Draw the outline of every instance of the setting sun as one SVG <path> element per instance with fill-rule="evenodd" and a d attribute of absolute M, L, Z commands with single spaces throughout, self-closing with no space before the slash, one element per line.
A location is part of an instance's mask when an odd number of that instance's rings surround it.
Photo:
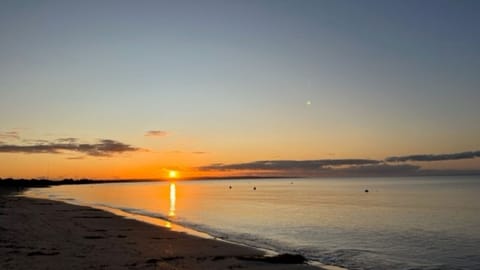
<path fill-rule="evenodd" d="M 178 172 L 174 170 L 170 170 L 168 174 L 169 178 L 177 178 L 178 174 Z"/>

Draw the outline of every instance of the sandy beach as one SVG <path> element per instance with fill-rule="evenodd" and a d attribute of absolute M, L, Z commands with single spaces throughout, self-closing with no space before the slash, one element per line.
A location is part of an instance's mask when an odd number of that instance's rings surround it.
<path fill-rule="evenodd" d="M 211 239 L 201 238 L 121 217 L 96 209 L 47 200 L 19 197 L 4 191 L 0 196 L 0 269 L 174 269 L 320 269 L 303 263 L 291 264 L 281 260 L 265 259 L 263 251 Z"/>

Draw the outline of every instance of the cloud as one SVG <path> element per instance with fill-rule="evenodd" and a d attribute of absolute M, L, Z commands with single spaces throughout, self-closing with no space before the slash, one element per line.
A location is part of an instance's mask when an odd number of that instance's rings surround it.
<path fill-rule="evenodd" d="M 78 139 L 72 138 L 64 138 L 62 139 L 58 139 L 50 142 L 22 145 L 4 144 L 0 145 L 0 153 L 22 153 L 29 154 L 42 153 L 59 154 L 65 152 L 64 151 L 82 153 L 91 156 L 100 156 L 107 157 L 116 154 L 127 152 L 140 151 L 141 149 L 116 141 L 108 139 L 103 139 L 94 144 L 82 143 L 78 143 Z"/>
<path fill-rule="evenodd" d="M 76 138 L 60 138 L 56 140 L 57 142 L 64 143 L 75 143 L 79 140 Z M 39 140 L 40 142 L 43 140 Z M 42 141 L 45 142 L 45 140 Z"/>
<path fill-rule="evenodd" d="M 41 139 L 31 140 L 27 139 L 23 139 L 22 142 L 25 144 L 47 144 L 51 142 L 48 140 Z"/>
<path fill-rule="evenodd" d="M 317 170 L 330 167 L 341 166 L 364 165 L 378 164 L 382 161 L 367 159 L 326 159 L 322 160 L 272 160 L 258 161 L 243 163 L 226 164 L 218 163 L 198 168 L 201 170 L 219 170 L 223 171 L 234 170 L 264 170 L 269 171 L 273 170 L 276 171 L 299 170 Z"/>
<path fill-rule="evenodd" d="M 255 171 L 257 175 L 274 176 L 333 177 L 353 177 L 400 176 L 407 176 L 418 175 L 421 171 L 419 166 L 408 164 L 393 165 L 387 164 L 382 161 L 367 159 L 327 159 L 323 160 L 284 160 L 262 161 L 257 161 L 245 163 L 227 164 L 219 163 L 197 168 L 204 171 Z"/>
<path fill-rule="evenodd" d="M 344 168 L 336 169 L 331 172 L 331 176 L 344 176 L 348 177 L 355 176 L 410 176 L 417 175 L 420 171 L 420 167 L 415 165 L 407 164 L 398 165 L 380 164 L 375 164 L 373 165 L 352 166 Z"/>
<path fill-rule="evenodd" d="M 68 160 L 81 160 L 86 158 L 83 156 L 74 156 L 72 157 L 67 157 Z"/>
<path fill-rule="evenodd" d="M 195 151 L 191 153 L 193 154 L 197 154 L 200 155 L 205 154 L 208 152 L 199 151 Z"/>
<path fill-rule="evenodd" d="M 0 132 L 0 139 L 7 139 L 5 140 L 12 139 L 20 139 L 19 133 L 16 131 L 8 131 L 6 132 Z"/>
<path fill-rule="evenodd" d="M 165 131 L 159 130 L 149 130 L 151 131 L 147 131 L 144 136 L 151 137 L 163 137 L 168 135 L 169 134 Z"/>
<path fill-rule="evenodd" d="M 464 159 L 472 159 L 480 156 L 480 151 L 467 151 L 469 152 L 464 152 L 448 154 L 423 154 L 417 155 L 397 156 L 389 157 L 384 160 L 390 162 L 396 162 L 419 161 L 423 161 L 427 162 L 434 161 L 459 160 Z"/>

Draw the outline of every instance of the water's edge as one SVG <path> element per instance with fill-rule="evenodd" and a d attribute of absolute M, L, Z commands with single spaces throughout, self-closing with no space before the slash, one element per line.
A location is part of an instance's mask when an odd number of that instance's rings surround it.
<path fill-rule="evenodd" d="M 273 256 L 278 254 L 277 251 L 256 246 L 232 240 L 228 240 L 216 237 L 206 232 L 184 226 L 161 217 L 154 217 L 140 214 L 132 213 L 119 209 L 105 205 L 91 204 L 74 200 L 49 197 L 35 196 L 31 194 L 26 194 L 27 190 L 16 196 L 19 196 L 29 198 L 49 200 L 80 206 L 88 207 L 108 212 L 120 217 L 130 219 L 168 229 L 172 231 L 183 233 L 197 237 L 219 241 L 242 246 L 259 250 L 263 252 L 268 256 Z M 307 263 L 310 265 L 325 269 L 326 270 L 347 270 L 349 269 L 333 265 L 327 265 L 317 261 L 309 259 Z"/>

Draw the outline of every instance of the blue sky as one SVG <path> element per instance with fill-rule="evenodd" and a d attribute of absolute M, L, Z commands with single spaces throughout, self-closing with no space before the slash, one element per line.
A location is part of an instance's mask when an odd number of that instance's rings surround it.
<path fill-rule="evenodd" d="M 84 141 L 112 139 L 159 153 L 159 167 L 168 158 L 168 152 L 202 151 L 210 154 L 191 164 L 204 165 L 213 162 L 244 162 L 263 159 L 382 158 L 393 155 L 454 153 L 479 149 L 480 128 L 478 124 L 480 92 L 480 30 L 479 3 L 475 1 L 200 1 L 0 1 L 0 132 L 18 131 L 22 140 L 74 137 Z M 149 130 L 165 130 L 169 135 L 154 141 L 142 135 Z M 4 138 L 3 144 L 21 144 Z M 479 162 L 474 162 L 464 166 L 477 168 Z M 12 154 L 0 154 L 0 158 L 8 159 Z M 189 165 L 188 157 L 180 161 Z M 19 164 L 25 155 L 20 153 Z"/>

